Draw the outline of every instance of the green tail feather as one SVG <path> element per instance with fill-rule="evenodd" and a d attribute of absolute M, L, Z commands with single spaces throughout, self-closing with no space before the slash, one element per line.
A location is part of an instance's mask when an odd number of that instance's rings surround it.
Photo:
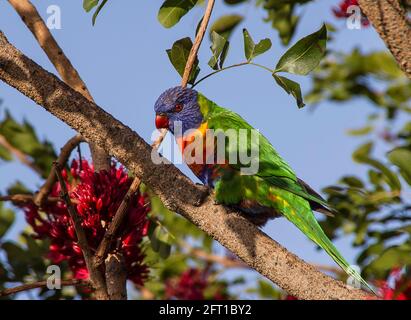
<path fill-rule="evenodd" d="M 354 270 L 342 256 L 326 235 L 317 221 L 307 202 L 303 199 L 290 194 L 286 194 L 282 191 L 276 190 L 275 194 L 281 194 L 281 199 L 278 195 L 277 198 L 281 200 L 282 206 L 278 207 L 285 217 L 294 224 L 307 236 L 314 242 L 327 252 L 338 265 L 349 275 L 358 281 L 372 292 L 376 294 L 372 287 L 364 280 L 358 272 Z M 298 210 L 295 209 L 297 206 Z"/>
<path fill-rule="evenodd" d="M 361 276 L 358 272 L 354 270 L 342 256 L 333 244 L 326 236 L 323 232 L 320 226 L 318 225 L 319 230 L 318 231 L 322 233 L 323 236 L 318 241 L 314 238 L 310 239 L 316 243 L 329 254 L 332 258 L 348 275 L 353 277 L 354 279 L 358 281 L 376 295 L 378 294 L 374 290 Z"/>

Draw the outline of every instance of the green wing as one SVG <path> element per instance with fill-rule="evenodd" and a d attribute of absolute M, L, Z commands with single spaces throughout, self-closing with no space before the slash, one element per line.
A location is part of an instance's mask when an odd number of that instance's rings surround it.
<path fill-rule="evenodd" d="M 318 223 L 312 211 L 313 203 L 328 209 L 327 203 L 313 190 L 301 180 L 297 178 L 295 174 L 286 162 L 281 158 L 273 147 L 265 137 L 259 133 L 259 170 L 256 175 L 239 175 L 241 164 L 230 164 L 230 169 L 226 170 L 226 177 L 216 184 L 216 198 L 226 204 L 235 204 L 245 199 L 255 200 L 261 205 L 273 208 L 284 215 L 287 219 L 295 225 L 310 239 L 326 251 L 343 270 L 374 292 L 368 284 L 359 273 L 352 269 L 325 234 Z M 200 96 L 200 106 L 210 129 L 218 130 L 241 129 L 250 131 L 254 128 L 237 114 L 233 112 L 218 106 L 204 97 Z M 248 142 L 243 151 L 249 152 L 252 147 L 251 138 Z M 231 154 L 230 145 L 226 143 L 226 154 Z"/>
<path fill-rule="evenodd" d="M 330 212 L 334 211 L 329 206 L 324 199 L 296 176 L 296 175 L 286 162 L 281 157 L 267 139 L 260 133 L 258 133 L 259 141 L 259 169 L 256 176 L 260 177 L 272 185 L 290 192 L 302 197 L 311 203 L 314 210 L 323 208 L 326 211 Z M 252 145 L 251 138 L 251 132 L 254 128 L 249 124 L 240 116 L 236 113 L 218 106 L 203 96 L 200 97 L 199 102 L 208 123 L 208 128 L 216 130 L 220 129 L 225 131 L 231 129 L 246 129 L 249 133 L 246 146 L 240 144 L 238 149 L 250 155 Z M 230 165 L 238 171 L 243 166 L 239 163 Z M 226 153 L 229 154 L 233 152 L 230 148 L 230 144 L 226 144 Z M 239 148 L 246 148 L 246 150 L 242 150 Z"/>

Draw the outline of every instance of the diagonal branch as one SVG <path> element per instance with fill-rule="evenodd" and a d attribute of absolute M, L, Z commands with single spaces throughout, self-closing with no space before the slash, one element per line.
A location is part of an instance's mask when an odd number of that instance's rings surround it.
<path fill-rule="evenodd" d="M 67 188 L 66 183 L 63 178 L 61 174 L 61 168 L 57 162 L 54 162 L 54 169 L 57 177 L 60 184 L 61 191 L 61 197 L 65 202 L 70 216 L 73 222 L 74 228 L 76 233 L 78 245 L 79 245 L 82 251 L 90 277 L 93 286 L 96 290 L 96 295 L 98 299 L 108 299 L 106 288 L 105 281 L 101 273 L 95 265 L 93 261 L 93 256 L 90 249 L 84 230 L 82 226 L 81 220 L 76 210 L 73 206 L 70 199 Z"/>
<path fill-rule="evenodd" d="M 208 23 L 210 19 L 212 11 L 214 6 L 215 0 L 208 0 L 204 16 L 202 20 L 198 31 L 193 45 L 190 52 L 185 68 L 182 79 L 182 88 L 186 87 L 189 80 L 194 63 L 197 57 L 197 54 L 207 28 Z"/>
<path fill-rule="evenodd" d="M 4 297 L 10 295 L 34 289 L 39 288 L 47 287 L 47 282 L 48 281 L 45 280 L 36 282 L 24 284 L 11 288 L 5 289 L 1 291 L 0 292 L 0 297 Z M 64 286 L 74 286 L 81 285 L 88 286 L 89 282 L 85 280 L 79 279 L 70 279 L 66 280 L 61 280 L 61 285 Z"/>
<path fill-rule="evenodd" d="M 138 191 L 141 181 L 139 178 L 134 178 L 134 179 L 129 189 L 123 199 L 112 220 L 110 223 L 108 228 L 104 235 L 103 239 L 99 245 L 94 258 L 96 266 L 100 267 L 104 261 L 110 249 L 110 245 L 114 238 L 128 211 L 130 201 L 133 195 Z"/>
<path fill-rule="evenodd" d="M 34 202 L 35 196 L 31 194 L 12 194 L 14 195 L 10 195 L 0 196 L 0 201 L 9 201 L 17 203 L 21 203 Z M 48 197 L 44 200 L 50 203 L 55 203 L 61 201 L 61 199 L 57 197 Z"/>
<path fill-rule="evenodd" d="M 54 171 L 55 170 L 51 170 L 47 179 L 40 189 L 38 193 L 34 196 L 34 202 L 38 207 L 42 206 L 47 197 L 50 193 L 54 185 L 57 180 L 57 177 Z M 79 145 L 80 143 L 85 141 L 81 135 L 78 134 L 73 137 L 67 141 L 67 142 L 61 149 L 57 162 L 60 167 L 63 167 L 66 163 L 75 147 Z"/>
<path fill-rule="evenodd" d="M 408 77 L 411 78 L 411 25 L 406 10 L 401 5 L 399 0 L 359 0 L 359 4 L 362 10 L 370 21 L 397 61 L 398 64 Z"/>
<path fill-rule="evenodd" d="M 28 58 L 8 42 L 4 35 L 0 31 L 0 79 L 16 89 L 80 133 L 88 140 L 98 145 L 115 157 L 154 191 L 170 210 L 178 212 L 235 254 L 248 265 L 278 285 L 290 294 L 302 299 L 369 299 L 368 294 L 361 290 L 350 289 L 343 283 L 323 274 L 288 251 L 243 217 L 227 208 L 216 204 L 213 196 L 208 194 L 207 189 L 194 184 L 174 166 L 164 159 L 164 163 L 156 164 L 152 162 L 152 148 L 136 133 L 96 105 L 71 88 Z"/>
<path fill-rule="evenodd" d="M 65 83 L 84 96 L 89 100 L 94 101 L 86 85 L 70 61 L 56 41 L 33 4 L 28 0 L 8 0 L 9 2 L 20 16 L 39 44 L 48 57 L 50 61 L 55 67 L 57 71 Z M 104 151 L 97 146 L 90 144 L 94 167 L 98 171 L 105 169 L 109 169 L 110 163 L 110 158 L 106 155 Z"/>

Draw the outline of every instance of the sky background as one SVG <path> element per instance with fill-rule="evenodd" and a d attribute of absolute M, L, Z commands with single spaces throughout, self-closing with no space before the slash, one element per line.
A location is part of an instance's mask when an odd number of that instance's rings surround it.
<path fill-rule="evenodd" d="M 86 14 L 82 8 L 82 0 L 72 1 L 33 1 L 44 19 L 48 18 L 47 9 L 49 5 L 57 5 L 61 8 L 62 28 L 52 33 L 87 85 L 97 104 L 118 119 L 135 130 L 149 142 L 154 128 L 153 106 L 157 98 L 165 89 L 179 84 L 180 78 L 171 65 L 165 51 L 178 39 L 188 36 L 192 37 L 197 24 L 203 13 L 202 6 L 193 10 L 171 29 L 164 29 L 157 20 L 157 13 L 162 1 L 158 0 L 142 1 L 109 1 L 98 17 L 96 26 L 91 26 L 91 14 Z M 344 174 L 364 174 L 366 168 L 352 163 L 351 152 L 361 141 L 346 135 L 347 129 L 361 127 L 372 107 L 363 100 L 352 100 L 349 104 L 339 105 L 327 102 L 314 109 L 307 106 L 301 110 L 296 107 L 294 99 L 277 86 L 269 73 L 250 65 L 221 73 L 201 83 L 196 89 L 221 106 L 229 108 L 241 115 L 264 134 L 299 176 L 317 190 L 334 183 Z M 341 29 L 329 47 L 348 53 L 356 46 L 365 52 L 386 48 L 372 28 L 351 31 L 345 27 L 345 21 L 335 19 L 330 9 L 340 1 L 319 0 L 302 7 L 302 18 L 292 42 L 319 29 L 323 22 L 332 22 Z M 231 47 L 225 65 L 244 61 L 241 27 L 246 27 L 256 42 L 267 36 L 273 41 L 273 48 L 255 61 L 273 68 L 286 49 L 281 45 L 276 32 L 269 24 L 262 21 L 265 13 L 253 4 L 227 8 L 218 0 L 213 13 L 212 21 L 227 12 L 243 14 L 246 18 L 240 28 L 237 28 L 231 39 Z M 0 82 L 0 98 L 4 101 L 0 108 L 0 119 L 4 118 L 5 108 L 19 121 L 26 117 L 34 126 L 40 138 L 50 140 L 58 150 L 76 132 L 13 89 Z M 46 69 L 55 73 L 53 67 L 31 34 L 7 1 L 0 1 L 0 27 L 11 43 Z M 323 252 L 316 250 L 314 245 L 298 230 L 283 218 L 268 223 L 264 229 L 270 236 L 303 259 L 312 263 L 334 265 L 333 261 Z M 36 190 L 43 182 L 28 168 L 18 163 L 8 163 L 0 162 L 0 190 L 2 194 L 10 183 L 19 180 Z M 346 237 L 334 242 L 349 262 L 353 263 L 356 253 L 350 246 L 350 239 Z M 202 76 L 212 70 L 206 65 L 210 56 L 209 41 L 206 37 L 199 54 Z M 21 215 L 7 237 L 14 238 L 26 225 Z M 301 84 L 303 92 L 308 92 L 310 87 L 309 77 L 289 76 Z M 183 172 L 195 179 L 185 166 L 179 165 Z M 255 273 L 248 273 L 247 278 L 257 277 Z M 226 277 L 231 277 L 239 273 L 229 273 Z"/>

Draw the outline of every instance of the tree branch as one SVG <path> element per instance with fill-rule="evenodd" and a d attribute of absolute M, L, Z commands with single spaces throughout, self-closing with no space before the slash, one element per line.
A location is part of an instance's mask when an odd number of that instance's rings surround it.
<path fill-rule="evenodd" d="M 33 4 L 27 0 L 8 0 L 36 39 L 39 44 L 65 83 L 84 96 L 90 101 L 94 101 L 87 87 L 74 67 L 54 38 Z M 94 168 L 98 171 L 105 169 L 108 170 L 110 166 L 110 159 L 102 149 L 97 146 L 90 144 Z"/>
<path fill-rule="evenodd" d="M 41 281 L 30 283 L 25 284 L 11 288 L 0 291 L 0 297 L 2 297 L 34 289 L 39 288 L 47 287 L 47 281 L 43 280 L 45 281 Z M 78 279 L 70 279 L 68 280 L 61 280 L 61 285 L 64 286 L 68 286 L 85 285 L 85 286 L 89 285 L 89 282 L 84 280 Z"/>
<path fill-rule="evenodd" d="M 193 45 L 190 52 L 185 68 L 182 79 L 182 83 L 181 85 L 183 88 L 186 87 L 189 80 L 194 63 L 197 57 L 197 54 L 199 49 L 208 25 L 214 5 L 215 1 L 213 0 L 208 0 L 204 16 L 198 31 Z"/>
<path fill-rule="evenodd" d="M 126 216 L 130 201 L 132 196 L 137 192 L 140 185 L 141 179 L 135 178 L 132 183 L 129 189 L 123 199 L 107 229 L 101 242 L 100 243 L 95 255 L 95 263 L 97 267 L 100 267 L 104 261 L 110 249 L 110 245 L 115 237 L 118 230 L 123 221 Z"/>
<path fill-rule="evenodd" d="M 108 296 L 106 290 L 105 280 L 102 275 L 100 271 L 96 267 L 93 261 L 93 256 L 90 249 L 80 218 L 72 204 L 69 196 L 66 184 L 61 174 L 61 168 L 57 162 L 54 162 L 54 169 L 59 182 L 62 191 L 61 196 L 65 203 L 66 203 L 67 209 L 73 222 L 74 228 L 76 233 L 78 245 L 79 245 L 82 251 L 84 259 L 85 260 L 91 282 L 96 291 L 96 295 L 97 299 L 102 300 L 100 299 L 107 300 Z"/>
<path fill-rule="evenodd" d="M 402 7 L 399 0 L 359 0 L 359 4 L 362 10 L 381 37 L 401 68 L 410 79 L 411 77 L 411 27 L 406 10 Z"/>
<path fill-rule="evenodd" d="M 20 203 L 34 202 L 35 196 L 31 194 L 12 194 L 14 195 L 10 195 L 0 196 L 0 201 L 9 201 L 13 202 Z M 44 200 L 50 203 L 55 203 L 59 201 L 61 201 L 61 199 L 57 197 L 48 197 Z"/>
<path fill-rule="evenodd" d="M 235 254 L 248 265 L 278 285 L 290 294 L 302 299 L 365 299 L 370 297 L 363 291 L 349 288 L 343 283 L 323 274 L 288 251 L 270 238 L 256 226 L 240 215 L 220 205 L 216 205 L 213 196 L 208 194 L 207 188 L 195 185 L 174 166 L 165 160 L 162 164 L 154 164 L 151 157 L 152 148 L 136 133 L 106 112 L 29 59 L 8 42 L 0 31 L 0 79 L 15 88 L 80 133 L 89 141 L 97 144 L 122 163 L 156 193 L 168 209 L 178 212 Z"/>
<path fill-rule="evenodd" d="M 57 177 L 54 170 L 51 170 L 47 179 L 36 194 L 34 198 L 34 202 L 38 207 L 42 206 L 47 197 L 50 193 L 54 185 L 57 180 Z M 61 149 L 57 162 L 60 167 L 64 167 L 70 156 L 75 147 L 79 145 L 80 143 L 85 141 L 81 135 L 77 134 L 77 135 L 73 137 L 69 140 L 67 142 Z"/>

